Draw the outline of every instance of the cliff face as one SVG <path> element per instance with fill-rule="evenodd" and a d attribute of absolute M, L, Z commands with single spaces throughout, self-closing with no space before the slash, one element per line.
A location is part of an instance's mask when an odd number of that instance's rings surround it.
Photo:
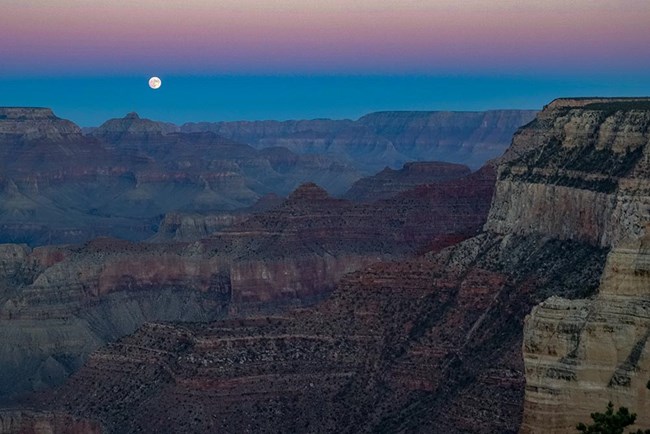
<path fill-rule="evenodd" d="M 603 411 L 609 401 L 638 412 L 638 427 L 650 427 L 650 419 L 644 410 L 648 405 L 649 358 L 646 344 L 650 333 L 648 310 L 650 298 L 648 223 L 650 219 L 650 100 L 621 100 L 616 101 L 590 100 L 561 100 L 549 105 L 539 123 L 554 125 L 538 144 L 541 148 L 528 154 L 541 161 L 562 157 L 566 162 L 562 170 L 533 172 L 512 165 L 502 173 L 502 188 L 515 192 L 522 192 L 521 179 L 554 179 L 558 186 L 551 192 L 539 190 L 530 197 L 527 207 L 510 214 L 500 213 L 497 227 L 507 226 L 517 232 L 527 231 L 516 219 L 534 215 L 556 237 L 588 240 L 592 244 L 615 246 L 608 259 L 597 294 L 593 299 L 575 300 L 553 297 L 538 305 L 527 318 L 523 346 L 527 385 L 522 433 L 574 433 L 576 423 L 589 421 L 591 412 Z M 593 167 L 587 180 L 577 176 L 588 167 Z M 571 194 L 572 184 L 583 188 L 581 195 Z M 577 214 L 581 218 L 568 220 L 565 213 Z M 554 213 L 542 213 L 543 209 L 553 207 Z M 591 208 L 580 203 L 593 203 Z"/>
<path fill-rule="evenodd" d="M 153 236 L 164 215 L 172 211 L 192 215 L 230 211 L 249 206 L 262 196 L 271 193 L 286 196 L 303 182 L 315 182 L 336 195 L 343 194 L 361 175 L 361 171 L 396 163 L 400 165 L 408 160 L 428 158 L 430 154 L 400 154 L 390 140 L 377 132 L 381 128 L 380 121 L 316 121 L 229 123 L 197 127 L 187 126 L 180 131 L 176 126 L 141 118 L 133 112 L 120 119 L 112 119 L 85 135 L 72 122 L 56 117 L 50 109 L 30 108 L 0 108 L 0 242 L 36 245 L 85 242 L 97 236 L 112 236 L 140 241 Z M 450 149 L 455 146 L 470 157 L 476 144 L 470 131 L 481 129 L 513 132 L 524 120 L 526 113 L 512 112 L 510 116 L 503 112 L 502 117 L 472 114 L 448 115 L 458 119 L 451 127 L 440 130 L 435 142 L 424 142 L 418 149 L 437 149 L 439 141 Z M 422 119 L 432 116 L 431 124 L 436 124 L 437 114 L 409 114 L 401 131 L 391 117 L 384 119 L 392 126 L 385 131 L 391 137 L 427 138 L 432 132 L 422 124 Z M 415 185 L 400 181 L 387 188 L 393 191 Z M 222 223 L 206 222 L 208 232 Z M 494 155 L 501 152 L 506 143 L 499 142 Z M 254 147 L 233 140 L 248 140 Z M 492 144 L 493 135 L 488 134 L 485 139 Z M 221 132 L 222 136 L 206 130 Z M 431 153 L 442 158 L 447 155 Z"/>
<path fill-rule="evenodd" d="M 189 432 L 221 431 L 350 432 L 440 432 L 513 433 L 541 422 L 564 423 L 561 411 L 556 422 L 545 416 L 556 396 L 566 396 L 566 406 L 595 384 L 603 384 L 640 405 L 648 405 L 642 387 L 646 372 L 646 308 L 647 239 L 637 240 L 647 221 L 648 144 L 646 100 L 561 100 L 553 103 L 516 136 L 508 153 L 497 164 L 497 187 L 483 232 L 454 246 L 418 258 L 376 262 L 344 276 L 327 299 L 317 305 L 275 315 L 266 314 L 205 324 L 147 324 L 131 335 L 92 354 L 87 363 L 60 388 L 32 398 L 32 406 L 100 423 L 106 432 L 137 432 L 143 429 Z M 346 221 L 360 210 L 328 197 L 315 185 L 306 185 L 288 199 L 285 206 L 249 220 L 240 229 L 230 228 L 222 234 L 274 253 L 330 252 L 355 244 L 354 253 L 376 251 L 383 241 L 366 232 L 362 243 Z M 459 180 L 419 187 L 378 204 L 401 201 L 402 207 L 434 210 L 442 198 L 457 198 L 442 216 L 431 212 L 415 221 L 434 221 L 444 227 L 468 215 L 466 188 Z M 524 333 L 524 320 L 533 307 L 552 296 L 574 301 L 547 300 L 527 321 L 537 331 Z M 206 251 L 229 251 L 222 238 L 215 237 Z M 613 348 L 602 348 L 591 339 L 607 332 Z M 283 269 L 268 267 L 260 275 L 282 280 Z M 325 236 L 324 226 L 336 228 L 337 240 Z M 616 244 L 602 280 L 601 276 L 612 243 Z M 253 261 L 262 260 L 261 249 L 245 257 Z M 561 311 L 552 307 L 562 304 L 581 308 Z M 599 398 L 615 393 L 598 386 Z M 308 280 L 321 275 L 318 267 L 308 273 Z M 576 390 L 564 388 L 574 375 Z M 599 134 L 609 128 L 612 132 L 605 141 Z M 566 313 L 567 324 L 553 322 Z M 403 225 L 393 235 L 408 234 Z M 632 238 L 627 248 L 617 240 Z M 612 208 L 595 209 L 611 200 Z M 604 409 L 599 400 L 590 411 Z M 598 294 L 591 302 L 575 301 Z M 240 238 L 244 233 L 256 235 L 253 239 Z M 470 176 L 487 178 L 485 171 Z"/>
<path fill-rule="evenodd" d="M 343 193 L 361 175 L 353 168 L 324 156 L 309 155 L 301 156 L 282 148 L 257 150 L 210 133 L 180 134 L 173 126 L 139 118 L 134 112 L 123 118 L 108 121 L 88 136 L 83 136 L 79 128 L 71 122 L 57 118 L 49 109 L 0 108 L 0 242 L 27 243 L 31 245 L 84 242 L 94 237 L 107 235 L 134 240 L 143 240 L 153 235 L 162 215 L 172 211 L 189 213 L 227 211 L 249 206 L 262 196 L 271 193 L 286 195 L 303 182 L 310 181 L 320 182 L 334 193 Z"/>
<path fill-rule="evenodd" d="M 526 370 L 526 395 L 522 433 L 573 433 L 577 423 L 590 421 L 590 414 L 596 411 L 603 412 L 609 400 L 638 414 L 636 427 L 650 427 L 650 414 L 646 411 L 650 405 L 650 393 L 646 386 L 650 378 L 650 347 L 647 342 L 650 337 L 650 234 L 633 242 L 622 243 L 610 253 L 597 295 L 593 300 L 568 300 L 556 297 L 550 298 L 534 308 L 526 321 L 523 347 Z"/>
<path fill-rule="evenodd" d="M 358 201 L 372 201 L 380 199 L 386 199 L 399 193 L 416 187 L 420 185 L 446 181 L 467 176 L 471 170 L 466 166 L 457 164 L 437 162 L 424 162 L 420 163 L 406 163 L 401 170 L 393 170 L 388 167 L 374 176 L 363 178 L 356 182 L 352 186 L 342 197 L 346 199 Z"/>
<path fill-rule="evenodd" d="M 644 100 L 601 103 L 597 100 L 558 100 L 546 108 L 534 122 L 515 136 L 512 148 L 504 155 L 498 176 L 497 190 L 486 229 L 494 232 L 524 234 L 542 230 L 559 239 L 578 239 L 603 246 L 613 246 L 625 237 L 639 237 L 648 218 L 650 203 L 650 147 L 650 118 L 649 103 Z M 537 222 L 533 227 L 529 224 L 533 220 Z"/>
<path fill-rule="evenodd" d="M 43 108 L 0 107 L 0 141 L 24 142 L 37 140 L 60 141 L 66 141 L 70 139 L 78 139 L 81 135 L 81 129 L 73 123 L 69 121 L 61 119 L 55 116 L 51 109 Z"/>
<path fill-rule="evenodd" d="M 257 205 L 253 216 L 240 220 L 200 241 L 151 244 L 100 238 L 82 246 L 28 248 L 23 245 L 0 245 L 0 339 L 7 344 L 0 349 L 0 395 L 41 389 L 58 384 L 80 367 L 90 353 L 106 343 L 133 332 L 146 321 L 208 321 L 229 316 L 256 315 L 316 302 L 328 295 L 342 275 L 383 259 L 403 257 L 422 249 L 438 249 L 475 234 L 485 220 L 494 180 L 493 173 L 474 174 L 453 184 L 432 186 L 374 205 L 360 205 L 330 197 L 325 190 L 312 183 L 302 185 L 280 204 L 273 197 Z M 181 225 L 186 237 L 196 229 Z M 274 202 L 270 210 L 260 211 Z"/>
<path fill-rule="evenodd" d="M 37 400 L 39 406 L 59 409 L 100 422 L 107 432 L 136 432 L 140 429 L 163 430 L 165 424 L 178 432 L 203 432 L 213 430 L 229 432 L 278 430 L 284 432 L 368 432 L 382 429 L 392 432 L 517 432 L 524 382 L 520 356 L 521 320 L 530 307 L 537 286 L 551 287 L 557 279 L 566 279 L 582 290 L 596 285 L 592 276 L 603 253 L 576 243 L 559 256 L 556 249 L 567 244 L 513 238 L 507 241 L 481 236 L 431 260 L 376 264 L 344 278 L 331 298 L 314 308 L 281 315 L 199 325 L 148 324 L 128 337 L 93 354 L 84 367 L 60 389 Z M 499 269 L 500 249 L 519 250 L 520 258 Z M 547 265 L 544 273 L 530 273 L 528 260 Z"/>
<path fill-rule="evenodd" d="M 387 166 L 397 168 L 409 161 L 448 161 L 466 164 L 475 168 L 482 166 L 487 160 L 501 155 L 510 142 L 513 132 L 534 118 L 535 111 L 511 110 L 483 112 L 384 112 L 368 114 L 356 121 L 308 120 L 280 122 L 276 121 L 197 123 L 189 123 L 182 126 L 181 131 L 189 132 L 208 131 L 260 148 L 282 146 L 299 153 L 326 153 L 347 159 L 368 172 L 375 172 Z"/>
<path fill-rule="evenodd" d="M 344 277 L 328 299 L 313 307 L 274 316 L 191 325 L 149 324 L 130 336 L 93 354 L 86 365 L 58 391 L 39 396 L 34 405 L 69 412 L 77 417 L 99 421 L 107 432 L 135 432 L 144 427 L 173 426 L 179 432 L 211 431 L 387 432 L 516 433 L 522 423 L 526 378 L 522 350 L 524 319 L 535 305 L 553 295 L 575 300 L 595 294 L 612 240 L 633 235 L 646 215 L 632 210 L 643 210 L 644 194 L 624 191 L 629 182 L 645 183 L 648 143 L 613 154 L 609 150 L 602 164 L 592 172 L 589 165 L 579 166 L 581 155 L 589 159 L 595 142 L 582 140 L 578 130 L 569 128 L 559 144 L 550 141 L 557 123 L 564 131 L 565 117 L 577 121 L 600 115 L 600 125 L 607 125 L 611 116 L 627 119 L 615 129 L 623 134 L 639 127 L 648 112 L 643 108 L 634 119 L 614 101 L 606 101 L 604 116 L 601 107 L 577 107 L 557 101 L 517 135 L 510 152 L 499 162 L 497 188 L 483 233 L 443 250 L 415 259 L 376 263 Z M 600 227 L 587 227 L 574 234 L 565 231 L 555 218 L 553 208 L 546 208 L 547 216 L 529 210 L 555 203 L 551 196 L 560 188 L 567 190 L 565 208 L 558 208 L 566 226 L 577 229 L 584 216 L 600 215 L 593 195 L 616 195 L 620 190 L 630 217 L 620 220 L 619 236 L 602 236 Z M 628 375 L 634 388 L 640 383 L 634 367 L 643 366 L 645 353 L 634 350 L 618 354 L 613 364 L 622 385 Z M 554 152 L 565 153 L 570 146 L 577 146 L 570 183 L 562 176 L 543 175 L 566 169 L 566 161 L 535 158 L 540 151 L 553 146 Z M 638 318 L 613 327 L 628 334 L 622 342 L 644 342 L 642 313 Z M 641 291 L 645 272 L 625 271 L 627 285 Z M 433 184 L 396 196 L 411 201 L 438 185 Z M 335 204 L 324 202 L 322 193 L 312 186 L 303 193 L 332 210 Z M 257 222 L 284 231 L 276 216 L 270 216 Z M 597 181 L 605 173 L 615 190 L 605 192 Z M 452 180 L 446 193 L 453 197 L 466 191 Z M 298 225 L 308 225 L 307 213 L 291 212 Z M 614 222 L 620 214 L 613 211 L 598 218 Z M 505 185 L 521 193 L 514 201 Z M 299 205 L 293 196 L 290 206 Z"/>
<path fill-rule="evenodd" d="M 495 110 L 483 112 L 386 112 L 372 113 L 359 119 L 359 123 L 371 129 L 391 141 L 399 152 L 410 156 L 418 155 L 425 160 L 441 160 L 440 155 L 454 156 L 443 160 L 462 162 L 471 166 L 482 164 L 487 160 L 501 155 L 511 142 L 512 134 L 535 117 L 537 111 L 515 110 Z"/>

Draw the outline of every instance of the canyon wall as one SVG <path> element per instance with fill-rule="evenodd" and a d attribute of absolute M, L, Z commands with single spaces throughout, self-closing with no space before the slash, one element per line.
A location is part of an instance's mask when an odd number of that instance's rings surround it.
<path fill-rule="evenodd" d="M 111 119 L 85 137 L 73 122 L 57 118 L 50 109 L 24 108 L 0 108 L 0 242 L 26 243 L 31 246 L 65 243 L 81 243 L 99 236 L 111 236 L 133 240 L 142 240 L 154 235 L 163 215 L 175 211 L 190 213 L 227 211 L 250 206 L 266 194 L 273 193 L 285 196 L 305 181 L 317 181 L 334 193 L 344 193 L 361 175 L 355 168 L 322 155 L 299 155 L 282 148 L 259 150 L 209 133 L 183 134 L 176 132 L 176 127 L 141 118 L 134 112 L 121 119 Z"/>
<path fill-rule="evenodd" d="M 579 422 L 589 423 L 592 412 L 603 412 L 610 401 L 617 406 L 625 406 L 638 415 L 636 427 L 650 427 L 650 390 L 646 387 L 650 379 L 650 347 L 647 342 L 650 337 L 650 234 L 633 241 L 620 243 L 609 255 L 597 297 L 585 300 L 569 300 L 557 297 L 550 298 L 534 308 L 526 321 L 523 347 L 526 370 L 526 397 L 522 433 L 572 433 Z"/>
<path fill-rule="evenodd" d="M 497 162 L 496 189 L 483 231 L 450 247 L 414 257 L 406 255 L 363 265 L 339 279 L 330 296 L 316 305 L 283 312 L 260 311 L 244 318 L 219 320 L 209 323 L 148 323 L 127 336 L 92 353 L 85 364 L 59 388 L 30 396 L 26 406 L 100 424 L 104 432 L 126 433 L 144 430 L 186 432 L 324 432 L 356 432 L 505 433 L 568 426 L 568 412 L 584 417 L 585 403 L 592 402 L 594 412 L 605 409 L 601 400 L 611 398 L 637 409 L 647 405 L 647 392 L 642 388 L 647 371 L 647 238 L 642 238 L 647 222 L 650 107 L 647 99 L 556 100 L 515 135 L 510 150 Z M 430 216 L 418 211 L 417 226 L 388 220 L 402 229 L 382 238 L 371 235 L 378 225 L 369 225 L 361 239 L 357 228 L 345 222 L 362 210 L 332 199 L 314 185 L 306 185 L 282 207 L 245 221 L 246 227 L 229 228 L 209 243 L 190 244 L 189 252 L 204 244 L 208 251 L 229 251 L 228 236 L 245 246 L 261 246 L 245 259 L 255 261 L 272 252 L 279 262 L 288 251 L 304 257 L 305 252 L 380 252 L 386 240 L 414 240 L 422 222 L 434 222 L 448 228 L 471 216 L 466 187 L 456 180 L 418 187 L 379 204 L 399 200 L 402 208 L 428 209 Z M 21 278 L 14 272 L 21 261 L 7 262 L 8 279 Z M 554 398 L 565 400 L 555 419 L 546 416 L 554 410 Z M 305 242 L 270 244 L 289 235 Z M 281 278 L 282 271 L 267 267 L 262 274 Z M 323 225 L 335 228 L 338 239 L 328 237 Z M 593 390 L 597 399 L 576 403 Z M 21 257 L 21 249 L 13 246 L 9 251 Z M 323 275 L 315 268 L 307 278 Z M 304 198 L 317 208 L 304 208 Z M 645 415 L 638 425 L 647 429 Z"/>
<path fill-rule="evenodd" d="M 147 324 L 133 334 L 92 354 L 84 367 L 57 390 L 33 397 L 32 405 L 99 422 L 106 432 L 137 432 L 147 427 L 160 430 L 172 425 L 177 432 L 218 431 L 352 432 L 515 433 L 530 416 L 524 414 L 527 374 L 535 370 L 524 364 L 524 320 L 534 307 L 550 297 L 563 297 L 570 304 L 597 294 L 608 253 L 623 239 L 636 236 L 645 225 L 648 141 L 623 146 L 617 135 L 647 138 L 648 100 L 562 101 L 556 101 L 514 137 L 512 148 L 497 163 L 496 190 L 483 232 L 453 246 L 414 258 L 377 262 L 342 277 L 330 297 L 315 306 L 272 315 L 256 315 L 247 319 L 218 321 L 208 324 Z M 617 381 L 623 384 L 628 376 L 635 391 L 642 376 L 634 372 L 646 353 L 622 350 L 614 362 Z M 612 340 L 637 344 L 644 340 L 642 316 L 634 324 L 612 325 L 614 332 L 626 335 Z M 635 291 L 643 290 L 644 271 L 621 271 Z M 435 185 L 428 185 L 397 196 L 410 201 Z M 594 132 L 615 123 L 608 140 L 594 140 Z M 268 216 L 257 223 L 284 230 Z M 322 193 L 310 188 L 311 200 L 322 201 Z M 461 185 L 448 191 L 452 198 L 464 191 Z M 465 212 L 453 205 L 451 216 L 462 217 Z M 573 126 L 596 122 L 592 129 Z M 564 339 L 559 334 L 558 353 Z M 614 358 L 604 349 L 604 359 Z"/>
<path fill-rule="evenodd" d="M 278 205 L 278 198 L 267 198 L 272 205 L 258 204 L 256 211 L 207 237 L 204 233 L 205 227 L 185 227 L 183 232 L 156 243 L 136 243 L 107 238 L 97 239 L 83 245 L 51 246 L 32 249 L 24 245 L 0 245 L 0 339 L 7 344 L 0 349 L 0 396 L 44 388 L 58 384 L 82 365 L 88 354 L 105 344 L 133 332 L 147 321 L 209 321 L 230 316 L 261 315 L 317 302 L 328 295 L 342 276 L 377 261 L 408 256 L 422 249 L 440 249 L 476 233 L 484 222 L 493 189 L 493 171 L 484 171 L 447 184 L 424 186 L 422 190 L 375 204 L 356 204 L 329 196 L 325 190 L 312 183 L 304 184 Z M 181 235 L 192 240 L 180 242 Z"/>
<path fill-rule="evenodd" d="M 355 121 L 322 119 L 289 121 L 258 121 L 186 123 L 181 127 L 181 131 L 188 132 L 211 131 L 228 138 L 260 148 L 282 146 L 298 153 L 318 153 L 338 156 L 351 162 L 369 174 L 388 166 L 395 169 L 410 161 L 446 161 L 466 164 L 475 169 L 481 167 L 487 160 L 500 156 L 509 144 L 513 133 L 534 118 L 536 112 L 531 110 L 495 110 L 483 112 L 427 112 L 395 111 L 371 113 Z"/>

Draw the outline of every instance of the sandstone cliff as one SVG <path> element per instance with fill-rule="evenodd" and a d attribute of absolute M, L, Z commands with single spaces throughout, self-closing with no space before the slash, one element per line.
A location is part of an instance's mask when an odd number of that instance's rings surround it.
<path fill-rule="evenodd" d="M 166 214 L 159 226 L 156 234 L 147 241 L 154 242 L 185 241 L 194 241 L 206 238 L 215 233 L 224 230 L 228 227 L 241 224 L 250 218 L 252 214 L 267 211 L 282 205 L 284 199 L 272 192 L 260 198 L 256 203 L 249 207 L 226 212 L 198 213 L 188 213 L 174 212 Z"/>
<path fill-rule="evenodd" d="M 55 116 L 51 109 L 43 108 L 0 107 L 0 141 L 23 142 L 39 140 L 44 139 L 50 141 L 65 141 L 72 138 L 79 139 L 82 133 L 80 128 L 73 123 L 69 121 L 61 119 Z"/>
<path fill-rule="evenodd" d="M 639 238 L 647 222 L 648 142 L 649 109 L 646 100 L 560 100 L 549 105 L 534 121 L 516 135 L 509 151 L 498 163 L 498 178 L 492 205 L 483 232 L 452 247 L 414 259 L 377 262 L 342 277 L 331 296 L 316 306 L 284 313 L 202 324 L 146 324 L 135 333 L 93 353 L 84 366 L 59 389 L 32 398 L 35 407 L 98 422 L 107 433 L 173 429 L 177 432 L 218 431 L 351 432 L 516 433 L 524 421 L 542 420 L 523 415 L 527 372 L 552 376 L 551 388 L 570 382 L 560 377 L 585 374 L 586 386 L 593 385 L 590 375 L 603 376 L 621 396 L 645 398 L 638 389 L 646 364 L 643 303 L 626 298 L 644 291 L 646 239 L 614 251 L 601 284 L 601 276 L 609 250 L 621 240 Z M 559 326 L 555 347 L 558 354 L 572 346 L 579 351 L 563 359 L 560 369 L 525 368 L 522 348 L 550 363 L 558 363 L 546 356 L 544 327 L 524 345 L 524 319 L 536 305 L 554 295 L 571 301 L 597 295 L 599 286 L 610 288 L 612 303 L 599 303 L 600 294 L 583 309 L 603 307 L 603 313 L 588 318 L 619 316 L 612 323 L 613 341 L 623 346 L 594 355 L 595 362 L 576 363 L 595 348 L 581 335 L 591 329 L 573 330 L 582 318 L 568 310 L 569 328 Z M 306 209 L 300 198 L 309 198 L 321 210 L 310 240 L 322 238 L 323 222 L 334 221 L 345 241 L 350 235 L 338 219 L 343 201 L 333 202 L 319 188 L 309 184 L 286 202 L 287 208 L 250 220 L 249 233 L 305 233 L 314 212 Z M 414 203 L 424 191 L 432 192 L 430 206 L 446 193 L 432 184 L 392 198 Z M 554 309 L 540 308 L 539 322 L 554 328 Z M 461 198 L 466 188 L 452 180 L 446 196 Z M 453 205 L 451 216 L 463 216 L 465 211 Z M 562 391 L 569 396 L 579 396 L 582 391 Z M 598 322 L 592 330 L 608 333 Z M 336 244 L 317 243 L 327 251 Z M 296 244 L 282 251 L 300 251 Z M 377 246 L 379 240 L 360 245 Z M 538 402 L 549 405 L 543 394 Z M 547 306 L 562 304 L 551 299 Z M 313 249 L 311 241 L 301 248 Z"/>
<path fill-rule="evenodd" d="M 639 237 L 649 216 L 650 200 L 650 130 L 650 103 L 645 99 L 629 101 L 624 99 L 602 103 L 598 100 L 557 100 L 543 110 L 535 121 L 515 135 L 513 145 L 503 157 L 499 172 L 495 198 L 486 229 L 494 232 L 524 234 L 542 231 L 560 239 L 577 239 L 604 246 L 610 246 L 627 237 Z"/>
<path fill-rule="evenodd" d="M 647 342 L 650 337 L 650 234 L 633 242 L 621 244 L 610 253 L 597 296 L 587 300 L 571 300 L 553 297 L 536 306 L 526 320 L 523 348 L 526 371 L 526 395 L 522 433 L 573 433 L 577 423 L 590 421 L 590 413 L 604 410 L 609 401 L 627 407 L 638 414 L 637 427 L 650 428 L 650 393 L 646 386 L 650 380 L 650 347 Z"/>
<path fill-rule="evenodd" d="M 83 136 L 79 128 L 71 122 L 58 118 L 48 109 L 0 108 L 0 242 L 27 243 L 31 245 L 84 242 L 94 237 L 107 235 L 134 240 L 146 239 L 152 235 L 164 214 L 175 211 L 188 213 L 226 211 L 249 206 L 262 196 L 271 193 L 286 195 L 303 182 L 316 180 L 334 193 L 342 193 L 361 176 L 356 169 L 324 156 L 312 155 L 302 156 L 281 148 L 257 150 L 210 133 L 182 134 L 175 131 L 175 127 L 141 118 L 134 112 L 121 119 L 111 119 L 88 136 Z"/>

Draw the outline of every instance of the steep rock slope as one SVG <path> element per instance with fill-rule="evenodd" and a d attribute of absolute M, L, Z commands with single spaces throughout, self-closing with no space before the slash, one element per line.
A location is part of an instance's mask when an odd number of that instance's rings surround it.
<path fill-rule="evenodd" d="M 471 170 L 466 166 L 452 163 L 434 162 L 422 162 L 418 163 L 406 163 L 401 170 L 394 170 L 387 167 L 376 175 L 358 180 L 342 197 L 349 200 L 362 201 L 371 201 L 389 198 L 399 193 L 421 185 L 447 181 L 453 179 L 460 178 L 469 174 Z"/>
<path fill-rule="evenodd" d="M 189 123 L 182 126 L 181 131 L 189 132 L 210 131 L 243 143 L 248 143 L 257 148 L 282 146 L 299 153 L 325 153 L 345 158 L 368 172 L 374 172 L 388 166 L 396 169 L 408 161 L 449 161 L 466 164 L 474 168 L 482 166 L 487 160 L 501 155 L 508 145 L 514 132 L 534 118 L 536 112 L 528 110 L 497 110 L 484 112 L 382 112 L 369 114 L 356 121 L 319 119 L 294 121 L 254 121 L 202 123 Z"/>
<path fill-rule="evenodd" d="M 95 240 L 82 246 L 28 248 L 20 245 L 0 245 L 0 339 L 7 345 L 0 349 L 0 395 L 56 385 L 78 368 L 92 350 L 133 331 L 146 321 L 207 321 L 231 315 L 239 316 L 259 312 L 272 312 L 286 307 L 313 303 L 327 295 L 342 275 L 383 259 L 403 257 L 422 249 L 440 248 L 475 234 L 484 222 L 492 192 L 493 171 L 484 171 L 446 185 L 431 186 L 372 206 L 359 205 L 330 197 L 326 191 L 312 183 L 302 185 L 281 204 L 228 227 L 201 241 L 152 244 L 105 239 Z"/>
<path fill-rule="evenodd" d="M 558 100 L 547 106 L 534 122 L 515 136 L 513 145 L 503 157 L 495 198 L 486 229 L 506 233 L 525 234 L 541 230 L 558 239 L 578 239 L 602 246 L 612 246 L 624 238 L 640 236 L 649 217 L 648 179 L 650 175 L 650 100 L 611 100 L 603 102 L 587 100 Z M 534 220 L 538 222 L 533 227 L 529 224 Z"/>
<path fill-rule="evenodd" d="M 56 408 L 100 422 L 107 432 L 165 431 L 167 426 L 176 432 L 220 431 L 343 432 L 516 432 L 523 395 L 523 379 L 519 349 L 521 319 L 531 305 L 531 293 L 536 287 L 527 280 L 538 278 L 548 288 L 554 279 L 566 278 L 580 288 L 593 286 L 587 271 L 576 272 L 564 264 L 581 265 L 580 270 L 598 271 L 600 252 L 578 245 L 561 257 L 554 253 L 559 244 L 549 243 L 531 259 L 546 263 L 546 273 L 509 276 L 497 269 L 499 246 L 493 239 L 482 237 L 446 261 L 416 261 L 380 264 L 344 278 L 335 294 L 316 309 L 279 316 L 215 323 L 209 326 L 147 325 L 134 334 L 93 354 L 86 365 L 60 389 L 38 400 L 38 405 Z M 530 251 L 522 248 L 520 260 L 512 263 L 508 270 L 514 274 L 525 267 Z M 504 247 L 521 249 L 521 238 Z M 491 259 L 480 259 L 487 251 Z"/>
<path fill-rule="evenodd" d="M 205 213 L 187 213 L 177 212 L 167 213 L 161 222 L 155 235 L 147 241 L 153 242 L 190 241 L 204 239 L 215 233 L 226 229 L 231 226 L 240 224 L 249 219 L 253 213 L 264 212 L 279 206 L 283 203 L 284 199 L 273 193 L 269 193 L 261 198 L 250 207 L 237 209 L 232 211 Z"/>
<path fill-rule="evenodd" d="M 278 197 L 268 197 L 242 213 L 187 215 L 172 214 L 166 217 L 158 233 L 152 240 L 158 242 L 197 240 L 218 232 L 245 232 L 273 230 L 283 234 L 293 230 L 302 238 L 318 238 L 325 248 L 330 243 L 334 243 L 332 249 L 337 250 L 348 242 L 350 248 L 361 245 L 368 245 L 372 251 L 390 251 L 394 253 L 407 254 L 441 248 L 475 234 L 485 220 L 494 186 L 495 172 L 490 165 L 474 173 L 451 181 L 419 185 L 414 188 L 406 189 L 405 182 L 395 187 L 392 198 L 363 203 L 358 203 L 329 197 L 325 191 L 313 183 L 306 183 L 290 195 L 284 206 L 278 207 Z M 259 213 L 260 208 L 268 211 Z"/>
<path fill-rule="evenodd" d="M 320 182 L 334 193 L 342 193 L 361 176 L 355 169 L 323 156 L 312 155 L 302 156 L 280 148 L 260 150 L 219 137 L 212 133 L 180 134 L 172 126 L 140 118 L 136 113 L 108 121 L 88 136 L 83 136 L 80 129 L 71 122 L 58 118 L 48 109 L 14 108 L 0 108 L 0 242 L 27 243 L 31 245 L 83 242 L 97 236 L 114 236 L 134 240 L 150 238 L 164 213 L 176 211 L 193 213 L 207 211 L 226 211 L 248 206 L 267 193 L 286 195 L 303 182 L 310 181 Z"/>
<path fill-rule="evenodd" d="M 516 134 L 510 151 L 499 164 L 496 191 L 484 232 L 455 246 L 419 259 L 375 264 L 344 277 L 330 298 L 315 307 L 282 315 L 200 325 L 151 324 L 92 355 L 87 364 L 60 389 L 35 399 L 33 404 L 98 421 L 106 432 L 137 432 L 143 429 L 182 432 L 210 431 L 358 432 L 517 433 L 523 413 L 525 375 L 522 351 L 524 318 L 535 305 L 552 295 L 575 299 L 595 294 L 612 241 L 636 235 L 643 222 L 644 191 L 629 192 L 627 184 L 647 182 L 647 120 L 650 114 L 645 101 L 589 101 L 559 100 L 549 105 L 536 121 Z M 601 153 L 592 133 L 614 123 L 608 144 L 625 142 L 618 135 L 640 136 L 636 146 L 611 146 Z M 600 224 L 583 228 L 577 223 L 596 214 L 607 228 L 616 220 L 622 226 L 607 237 Z M 601 197 L 619 204 L 619 193 L 625 209 L 595 210 L 599 203 L 586 198 Z M 554 208 L 537 209 L 554 203 L 556 191 L 564 191 L 564 208 L 557 208 L 565 223 L 560 225 Z M 603 161 L 595 168 L 579 163 L 595 154 Z M 594 119 L 597 125 L 591 130 L 572 127 Z M 553 148 L 550 158 L 537 158 L 546 148 Z M 514 201 L 511 191 L 521 192 Z"/>
<path fill-rule="evenodd" d="M 524 417 L 521 432 L 526 433 L 574 433 L 576 424 L 590 420 L 590 414 L 604 409 L 610 400 L 618 406 L 625 406 L 638 414 L 637 427 L 650 427 L 650 393 L 646 386 L 650 380 L 650 347 L 648 343 L 650 336 L 650 232 L 637 241 L 622 244 L 610 253 L 605 271 L 596 298 L 587 300 L 569 300 L 553 297 L 536 306 L 526 320 L 524 339 L 524 359 L 526 367 L 526 395 Z"/>

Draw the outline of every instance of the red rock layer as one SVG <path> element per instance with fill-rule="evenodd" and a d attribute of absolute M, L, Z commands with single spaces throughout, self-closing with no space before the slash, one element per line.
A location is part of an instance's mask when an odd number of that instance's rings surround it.
<path fill-rule="evenodd" d="M 350 189 L 342 197 L 349 200 L 370 202 L 381 199 L 386 199 L 421 185 L 442 182 L 463 177 L 470 174 L 470 169 L 465 165 L 437 162 L 406 163 L 401 170 L 393 170 L 387 167 L 376 175 L 364 178 L 354 183 Z"/>
<path fill-rule="evenodd" d="M 516 432 L 521 418 L 524 380 L 520 346 L 523 317 L 543 291 L 561 277 L 588 288 L 597 285 L 593 276 L 581 270 L 597 267 L 604 254 L 589 247 L 533 240 L 480 236 L 429 260 L 377 264 L 343 278 L 333 296 L 318 307 L 277 316 L 215 322 L 209 325 L 146 325 L 134 334 L 95 353 L 81 371 L 73 376 L 63 388 L 39 399 L 36 405 L 56 408 L 100 422 L 107 432 L 162 431 L 171 426 L 175 432 L 353 432 L 383 430 L 390 432 Z M 534 246 L 536 253 L 502 267 L 497 260 L 509 247 Z M 531 261 L 547 265 L 546 273 L 522 271 Z M 566 252 L 558 256 L 558 247 Z"/>
<path fill-rule="evenodd" d="M 97 347 L 134 331 L 145 321 L 206 321 L 218 318 L 274 312 L 284 308 L 311 304 L 328 296 L 341 276 L 377 261 L 412 255 L 423 249 L 439 249 L 476 233 L 485 220 L 492 191 L 493 175 L 488 170 L 444 186 L 429 187 L 405 196 L 374 204 L 357 204 L 330 197 L 325 190 L 312 183 L 301 186 L 284 202 L 199 241 L 159 243 L 136 243 L 101 237 L 82 246 L 46 247 L 31 250 L 25 246 L 7 245 L 0 247 L 0 293 L 3 303 L 0 313 L 0 338 L 8 347 L 0 351 L 0 395 L 41 388 L 58 383 L 79 367 L 87 355 Z"/>

